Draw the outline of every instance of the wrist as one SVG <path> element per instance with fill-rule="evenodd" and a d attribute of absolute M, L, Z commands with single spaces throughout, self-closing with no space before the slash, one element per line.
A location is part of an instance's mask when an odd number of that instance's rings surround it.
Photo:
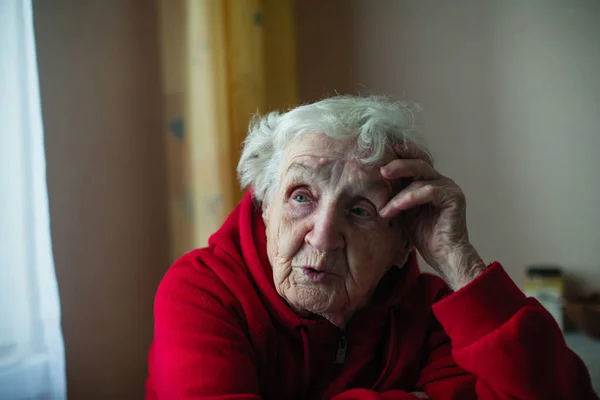
<path fill-rule="evenodd" d="M 468 284 L 480 275 L 480 274 L 488 268 L 472 245 L 468 244 L 460 247 L 449 255 L 448 260 L 448 265 L 445 266 L 444 270 L 447 271 L 445 278 L 447 283 L 453 291 L 457 291 Z"/>

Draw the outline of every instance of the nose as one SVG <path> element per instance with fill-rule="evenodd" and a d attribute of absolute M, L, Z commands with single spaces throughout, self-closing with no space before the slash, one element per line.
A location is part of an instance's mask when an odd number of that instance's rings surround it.
<path fill-rule="evenodd" d="M 345 240 L 342 228 L 343 222 L 334 205 L 332 204 L 323 206 L 320 212 L 314 214 L 314 222 L 312 228 L 305 237 L 305 241 L 315 249 L 325 252 L 330 252 L 341 249 L 345 246 Z"/>

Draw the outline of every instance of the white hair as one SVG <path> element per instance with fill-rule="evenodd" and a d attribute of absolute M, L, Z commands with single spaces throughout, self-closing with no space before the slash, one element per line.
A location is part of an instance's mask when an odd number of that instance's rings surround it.
<path fill-rule="evenodd" d="M 368 97 L 336 96 L 313 103 L 294 108 L 284 113 L 271 112 L 263 116 L 255 115 L 250 122 L 249 132 L 244 144 L 237 170 L 242 189 L 252 188 L 254 199 L 261 203 L 266 199 L 270 199 L 276 187 L 284 151 L 289 143 L 299 136 L 308 133 L 321 132 L 334 139 L 344 140 L 352 138 L 356 139 L 356 149 L 359 154 L 368 154 L 359 161 L 369 164 L 378 162 L 393 145 L 411 143 L 416 145 L 431 158 L 431 155 L 422 137 L 415 132 L 415 114 L 420 109 L 414 104 L 403 102 L 391 102 L 386 97 L 372 96 Z"/>

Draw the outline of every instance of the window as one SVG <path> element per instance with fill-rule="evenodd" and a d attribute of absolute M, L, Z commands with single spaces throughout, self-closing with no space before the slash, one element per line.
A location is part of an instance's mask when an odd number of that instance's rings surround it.
<path fill-rule="evenodd" d="M 56 279 L 51 248 L 42 123 L 35 51 L 31 0 L 2 0 L 0 6 L 0 123 L 0 399 L 65 399 L 64 349 L 60 327 L 60 312 Z"/>

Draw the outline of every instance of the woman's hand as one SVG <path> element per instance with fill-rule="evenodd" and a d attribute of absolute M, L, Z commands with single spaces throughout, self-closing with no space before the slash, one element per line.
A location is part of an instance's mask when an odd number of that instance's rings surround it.
<path fill-rule="evenodd" d="M 426 262 L 442 276 L 453 290 L 457 290 L 466 285 L 485 269 L 485 265 L 469 241 L 466 222 L 466 201 L 463 192 L 455 182 L 435 171 L 429 156 L 413 145 L 396 145 L 394 149 L 399 158 L 392 161 L 381 168 L 381 173 L 384 178 L 395 181 L 410 179 L 411 183 L 403 189 L 380 210 L 380 216 L 391 219 L 403 212 L 410 242 L 414 245 Z"/>

